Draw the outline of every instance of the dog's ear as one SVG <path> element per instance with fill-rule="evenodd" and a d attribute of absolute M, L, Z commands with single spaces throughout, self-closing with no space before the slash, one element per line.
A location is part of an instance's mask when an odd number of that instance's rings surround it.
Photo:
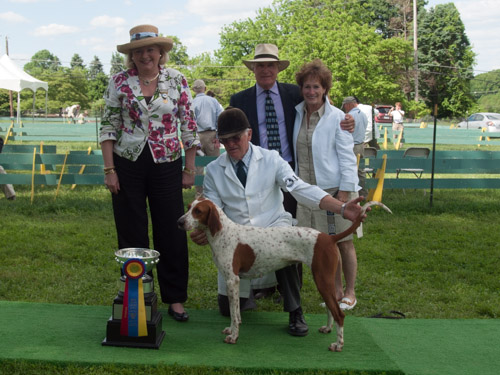
<path fill-rule="evenodd" d="M 220 221 L 220 217 L 217 208 L 213 204 L 209 206 L 207 225 L 209 229 L 212 236 L 213 236 L 222 229 L 222 225 Z"/>

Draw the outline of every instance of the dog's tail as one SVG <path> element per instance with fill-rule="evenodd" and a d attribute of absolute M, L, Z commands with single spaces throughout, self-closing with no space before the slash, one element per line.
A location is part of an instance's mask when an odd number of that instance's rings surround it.
<path fill-rule="evenodd" d="M 358 217 L 352 224 L 348 229 L 338 234 L 331 236 L 332 240 L 332 241 L 336 242 L 341 239 L 349 235 L 355 231 L 358 228 L 362 221 L 362 219 L 368 208 L 372 206 L 378 206 L 382 208 L 386 211 L 392 214 L 392 211 L 386 206 L 383 203 L 375 201 L 371 201 L 366 203 L 362 206 L 362 211 Z"/>

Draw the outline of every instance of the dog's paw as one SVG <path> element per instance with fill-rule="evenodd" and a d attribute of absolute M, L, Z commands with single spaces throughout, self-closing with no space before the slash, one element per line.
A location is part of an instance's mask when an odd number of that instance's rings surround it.
<path fill-rule="evenodd" d="M 330 326 L 321 326 L 323 327 L 319 328 L 319 332 L 322 333 L 331 333 L 332 329 L 332 327 Z"/>
<path fill-rule="evenodd" d="M 329 347 L 328 349 L 331 351 L 336 352 L 341 352 L 343 348 L 343 345 L 336 343 L 332 343 Z"/>
<path fill-rule="evenodd" d="M 231 327 L 226 327 L 222 332 L 222 334 L 230 335 L 232 332 Z"/>
<path fill-rule="evenodd" d="M 238 339 L 238 337 L 234 337 L 233 335 L 228 335 L 224 340 L 225 343 L 232 344 L 236 344 L 236 343 Z"/>

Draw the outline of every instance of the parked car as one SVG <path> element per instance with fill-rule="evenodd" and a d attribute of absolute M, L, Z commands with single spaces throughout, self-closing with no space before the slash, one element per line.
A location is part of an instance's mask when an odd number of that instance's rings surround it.
<path fill-rule="evenodd" d="M 477 129 L 487 128 L 488 132 L 500 132 L 500 113 L 490 113 L 484 112 L 482 113 L 476 113 L 471 115 L 464 121 L 461 122 L 456 126 L 460 128 Z"/>
<path fill-rule="evenodd" d="M 393 123 L 393 116 L 388 114 L 392 107 L 391 105 L 376 105 L 375 108 L 376 111 L 375 120 L 376 123 Z"/>

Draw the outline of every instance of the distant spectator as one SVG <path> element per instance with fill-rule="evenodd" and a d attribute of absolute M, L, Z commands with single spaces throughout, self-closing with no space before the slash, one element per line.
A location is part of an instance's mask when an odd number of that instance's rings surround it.
<path fill-rule="evenodd" d="M 78 122 L 79 124 L 83 124 L 89 121 L 88 118 L 89 114 L 87 110 L 83 111 L 85 112 L 79 114 L 78 117 Z"/>
<path fill-rule="evenodd" d="M 79 104 L 75 104 L 67 108 L 68 113 L 67 114 L 68 118 L 68 122 L 70 118 L 72 122 L 72 123 L 76 123 L 77 121 L 78 116 L 80 112 L 80 106 Z"/>
<path fill-rule="evenodd" d="M 6 198 L 9 200 L 15 200 L 16 198 L 16 194 L 12 185 L 10 184 L 2 184 L 4 185 L 0 185 L 4 193 Z M 0 153 L 2 152 L 3 146 L 4 143 L 3 138 L 0 137 Z M 4 169 L 0 164 L 0 174 L 6 174 L 6 173 Z"/>
<path fill-rule="evenodd" d="M 204 156 L 219 156 L 220 152 L 220 145 L 216 136 L 217 126 L 217 120 L 223 109 L 219 102 L 216 99 L 205 94 L 206 88 L 205 82 L 199 79 L 195 80 L 192 87 L 196 95 L 193 101 L 193 106 L 201 144 L 201 150 Z M 199 176 L 204 174 L 204 167 L 196 167 L 196 172 Z M 200 186 L 196 186 L 196 191 L 201 194 L 204 189 Z"/>
<path fill-rule="evenodd" d="M 393 124 L 392 129 L 394 134 L 394 138 L 397 138 L 398 134 L 395 133 L 398 131 L 402 132 L 404 129 L 403 121 L 405 112 L 402 109 L 402 105 L 399 101 L 395 103 L 395 109 L 393 106 L 391 109 L 387 114 L 392 115 L 393 119 Z"/>

